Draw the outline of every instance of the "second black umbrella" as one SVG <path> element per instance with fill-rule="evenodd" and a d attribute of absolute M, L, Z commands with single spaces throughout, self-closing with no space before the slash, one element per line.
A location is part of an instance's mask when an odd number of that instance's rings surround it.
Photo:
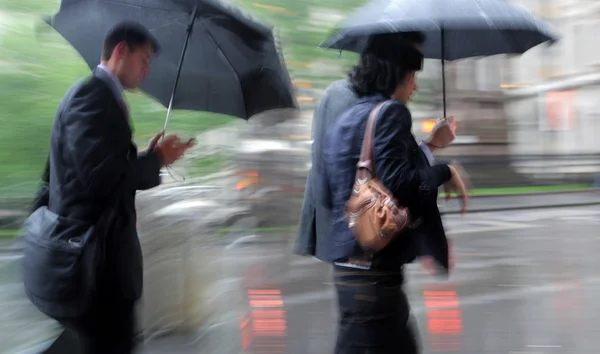
<path fill-rule="evenodd" d="M 341 23 L 334 34 L 321 45 L 323 47 L 360 52 L 370 36 L 383 33 L 398 33 L 416 31 L 424 32 L 427 37 L 422 49 L 425 58 L 442 59 L 443 102 L 444 116 L 446 115 L 445 88 L 444 61 L 480 56 L 487 56 L 499 54 L 521 54 L 543 42 L 557 40 L 549 24 L 537 18 L 525 8 L 516 6 L 505 0 L 375 0 L 354 11 L 349 18 Z"/>

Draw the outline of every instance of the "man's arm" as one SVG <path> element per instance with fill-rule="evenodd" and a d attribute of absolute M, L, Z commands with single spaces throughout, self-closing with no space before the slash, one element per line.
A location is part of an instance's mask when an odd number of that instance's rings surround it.
<path fill-rule="evenodd" d="M 138 153 L 137 158 L 139 170 L 137 182 L 136 190 L 145 190 L 153 188 L 161 184 L 160 170 L 162 166 L 162 163 L 157 153 L 153 150 L 146 150 Z"/>
<path fill-rule="evenodd" d="M 325 139 L 328 128 L 328 114 L 331 114 L 328 109 L 330 100 L 330 96 L 327 91 L 321 99 L 315 111 L 313 121 L 313 134 L 312 157 L 312 164 L 309 176 L 310 186 L 310 193 L 312 193 L 313 201 L 330 210 L 331 206 L 329 183 L 326 171 L 325 160 L 325 149 L 327 145 Z"/>
<path fill-rule="evenodd" d="M 330 193 L 330 188 L 325 163 L 325 151 L 327 144 L 326 137 L 330 128 L 335 122 L 344 112 L 355 104 L 356 98 L 347 81 L 348 80 L 338 80 L 328 87 L 322 96 L 315 110 L 313 118 L 312 133 L 313 137 L 312 154 L 311 180 L 313 184 L 313 200 L 327 209 L 331 209 L 332 205 Z"/>
<path fill-rule="evenodd" d="M 132 190 L 152 188 L 160 183 L 160 175 L 161 161 L 155 152 L 148 152 L 138 155 L 130 154 L 131 137 L 128 133 L 127 122 L 116 117 L 111 117 L 106 109 L 107 103 L 96 98 L 100 95 L 92 90 L 83 94 L 79 94 L 72 98 L 71 103 L 64 113 L 65 120 L 63 122 L 64 134 L 63 138 L 64 145 L 74 162 L 78 176 L 81 182 L 91 195 L 106 197 L 121 189 Z"/>
<path fill-rule="evenodd" d="M 446 165 L 427 166 L 419 168 L 412 167 L 417 158 L 416 154 L 420 154 L 418 145 L 411 133 L 412 124 L 410 112 L 401 102 L 392 102 L 383 107 L 377 120 L 375 129 L 374 150 L 376 173 L 380 179 L 400 201 L 405 200 L 418 200 L 423 203 L 436 202 L 437 188 L 451 179 L 451 169 Z"/>
<path fill-rule="evenodd" d="M 331 192 L 331 188 L 329 182 L 329 178 L 326 165 L 321 171 L 320 177 L 318 180 L 318 184 L 315 189 L 318 190 L 317 197 L 317 201 L 320 205 L 329 210 L 332 210 L 333 204 Z"/>

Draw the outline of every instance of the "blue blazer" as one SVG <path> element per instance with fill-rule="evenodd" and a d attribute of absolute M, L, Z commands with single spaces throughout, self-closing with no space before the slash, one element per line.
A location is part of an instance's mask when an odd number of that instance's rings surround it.
<path fill-rule="evenodd" d="M 413 215 L 423 220 L 419 226 L 400 237 L 385 249 L 377 254 L 373 260 L 374 267 L 392 269 L 412 261 L 419 256 L 432 256 L 445 274 L 448 269 L 448 244 L 437 205 L 438 188 L 451 178 L 450 169 L 445 165 L 431 166 L 412 134 L 412 119 L 408 108 L 398 100 L 389 100 L 381 109 L 376 122 L 374 142 L 374 161 L 376 175 L 400 203 L 407 206 Z M 320 180 L 321 186 L 317 188 L 320 196 L 319 203 L 331 211 L 332 220 L 329 231 L 331 245 L 325 260 L 332 262 L 345 260 L 351 257 L 362 255 L 362 250 L 357 244 L 343 214 L 344 207 L 351 194 L 367 121 L 371 111 L 379 103 L 387 99 L 384 95 L 361 98 L 356 105 L 344 113 L 330 128 L 324 140 L 323 157 L 323 176 Z"/>

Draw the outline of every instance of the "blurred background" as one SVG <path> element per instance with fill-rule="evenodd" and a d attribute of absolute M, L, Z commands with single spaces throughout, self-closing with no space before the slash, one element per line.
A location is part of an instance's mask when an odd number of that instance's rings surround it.
<path fill-rule="evenodd" d="M 197 138 L 199 143 L 185 160 L 163 173 L 165 182 L 160 188 L 139 194 L 140 231 L 146 260 L 146 293 L 140 316 L 149 352 L 174 353 L 172 345 L 200 345 L 208 353 L 327 353 L 335 332 L 299 330 L 288 336 L 288 328 L 334 320 L 331 302 L 321 303 L 317 309 L 285 308 L 285 298 L 293 292 L 303 306 L 330 296 L 328 268 L 290 255 L 310 161 L 312 111 L 327 85 L 345 76 L 358 57 L 354 53 L 322 49 L 317 46 L 348 13 L 365 2 L 361 0 L 240 0 L 234 2 L 264 22 L 273 24 L 280 49 L 296 89 L 300 111 L 268 113 L 244 122 L 215 114 L 173 111 L 169 131 Z M 539 214 L 539 207 L 598 204 L 594 187 L 600 183 L 600 42 L 600 2 L 593 0 L 525 0 L 517 2 L 554 25 L 562 39 L 552 46 L 541 45 L 520 56 L 505 55 L 447 63 L 448 115 L 454 116 L 458 126 L 456 143 L 439 153 L 439 160 L 460 160 L 472 179 L 475 209 L 491 213 L 484 227 L 479 215 L 462 222 L 467 234 L 503 232 L 515 227 L 514 214 L 494 209 L 526 208 L 538 222 L 548 215 L 564 217 L 565 213 Z M 53 322 L 34 311 L 22 293 L 18 269 L 19 247 L 15 240 L 47 158 L 51 124 L 59 103 L 70 84 L 90 72 L 84 61 L 62 37 L 41 21 L 41 16 L 56 13 L 60 0 L 0 0 L 0 225 L 0 353 L 15 353 L 53 339 L 60 331 Z M 440 61 L 428 61 L 419 77 L 419 91 L 412 104 L 414 134 L 424 139 L 442 113 Z M 142 148 L 162 127 L 167 109 L 140 93 L 128 93 L 137 142 Z M 450 309 L 446 319 L 429 325 L 430 317 L 420 317 L 421 331 L 442 335 L 462 335 L 462 317 Z M 418 299 L 440 297 L 452 307 L 458 304 L 456 289 L 417 288 L 413 295 Z M 442 352 L 467 350 L 454 339 L 426 345 L 427 350 Z M 210 349 L 210 336 L 236 335 L 230 349 Z M 598 215 L 591 208 L 574 214 L 591 217 L 590 228 L 580 232 L 598 236 Z M 475 353 L 496 353 L 475 340 L 468 347 Z M 475 254 L 486 254 L 471 243 L 471 250 L 461 253 L 466 263 Z M 282 308 L 261 314 L 265 299 Z M 263 338 L 281 351 L 267 351 L 257 343 Z M 532 230 L 523 226 L 525 236 L 548 234 L 548 230 Z M 286 321 L 286 310 L 297 314 L 296 325 Z M 244 333 L 250 320 L 255 322 L 253 335 Z M 451 203 L 443 206 L 449 214 L 458 206 Z M 324 344 L 306 347 L 308 338 Z M 565 232 L 583 228 L 579 222 Z M 593 353 L 568 349 L 565 353 Z M 450 215 L 450 225 L 461 224 Z M 318 313 L 309 319 L 305 311 Z M 427 305 L 420 314 L 426 316 Z"/>

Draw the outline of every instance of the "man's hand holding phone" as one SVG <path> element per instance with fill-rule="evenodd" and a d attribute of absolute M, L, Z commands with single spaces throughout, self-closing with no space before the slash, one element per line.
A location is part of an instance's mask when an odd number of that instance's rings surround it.
<path fill-rule="evenodd" d="M 196 144 L 196 139 L 190 139 L 184 142 L 176 135 L 171 134 L 160 140 L 164 135 L 164 131 L 155 136 L 148 147 L 148 149 L 156 151 L 163 165 L 168 166 L 181 159 L 187 150 Z"/>

